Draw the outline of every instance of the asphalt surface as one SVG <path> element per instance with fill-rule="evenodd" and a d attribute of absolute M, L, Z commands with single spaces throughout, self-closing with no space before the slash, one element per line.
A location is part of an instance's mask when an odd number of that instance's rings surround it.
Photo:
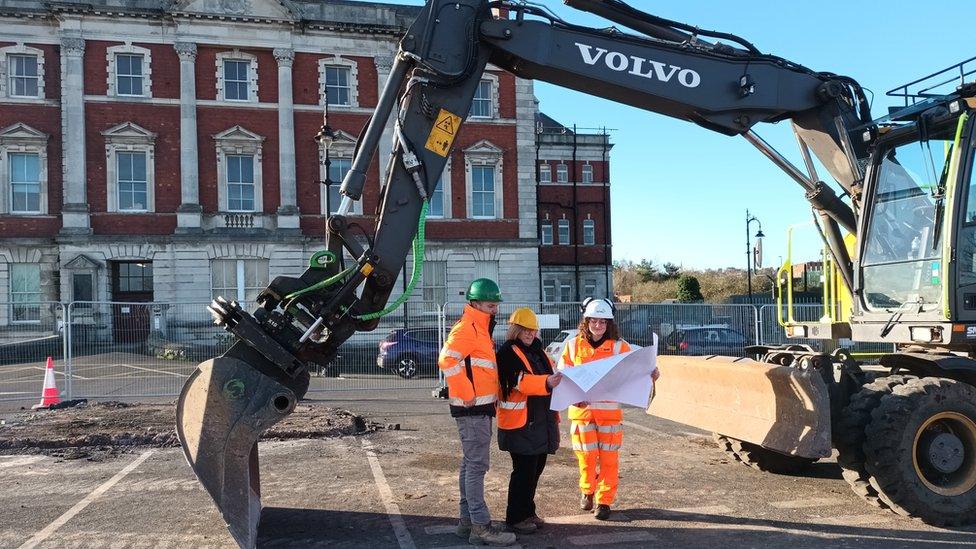
<path fill-rule="evenodd" d="M 73 357 L 71 373 L 64 372 L 64 363 L 55 361 L 55 380 L 62 398 L 88 398 L 106 400 L 144 400 L 155 397 L 175 398 L 199 362 L 211 357 L 195 357 L 184 360 L 169 360 L 140 353 L 126 352 L 109 352 Z M 375 356 L 337 362 L 339 370 L 323 375 L 312 375 L 309 391 L 312 394 L 350 391 L 358 393 L 368 390 L 430 389 L 439 383 L 433 366 L 423 370 L 414 378 L 404 379 L 376 365 Z M 36 403 L 41 395 L 45 375 L 44 361 L 0 365 L 0 413 L 18 410 Z"/>
<path fill-rule="evenodd" d="M 720 451 L 707 435 L 630 410 L 625 413 L 625 432 L 621 460 L 621 485 L 612 522 L 600 522 L 577 509 L 576 464 L 566 440 L 545 470 L 537 497 L 539 512 L 551 522 L 541 532 L 519 538 L 522 547 L 912 547 L 976 546 L 976 529 L 938 529 L 867 506 L 848 489 L 833 461 L 818 462 L 803 478 L 764 474 L 737 463 Z M 315 403 L 353 410 L 381 423 L 399 423 L 401 428 L 359 437 L 261 443 L 261 460 L 264 512 L 259 543 L 263 547 L 350 547 L 391 548 L 468 546 L 452 534 L 457 512 L 457 466 L 461 447 L 444 401 L 432 400 L 426 390 L 352 392 Z M 0 547 L 234 547 L 216 508 L 195 480 L 178 449 L 137 450 L 114 459 L 61 461 L 44 456 L 0 456 Z M 503 520 L 510 459 L 495 449 L 486 483 L 489 506 L 495 520 Z"/>

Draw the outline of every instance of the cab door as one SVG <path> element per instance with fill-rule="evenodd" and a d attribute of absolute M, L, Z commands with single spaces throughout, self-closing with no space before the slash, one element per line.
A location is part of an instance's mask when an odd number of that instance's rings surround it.
<path fill-rule="evenodd" d="M 973 134 L 976 123 L 976 113 L 971 111 L 960 135 L 958 165 L 956 177 L 957 185 L 955 212 L 955 230 L 952 254 L 953 259 L 950 263 L 949 280 L 954 281 L 953 290 L 948 293 L 954 297 L 951 301 L 951 319 L 960 322 L 976 322 L 976 177 L 974 177 L 974 157 L 976 150 Z M 967 338 L 976 341 L 976 325 L 972 328 L 967 327 Z"/>

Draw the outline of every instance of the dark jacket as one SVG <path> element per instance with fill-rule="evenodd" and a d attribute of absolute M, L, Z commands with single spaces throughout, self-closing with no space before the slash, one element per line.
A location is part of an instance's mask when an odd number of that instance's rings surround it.
<path fill-rule="evenodd" d="M 529 396 L 527 400 L 527 421 L 525 427 L 510 430 L 498 429 L 498 443 L 501 450 L 523 455 L 554 454 L 559 446 L 558 413 L 549 409 L 551 396 Z M 530 362 L 532 371 L 527 373 L 541 375 L 554 373 L 551 364 L 545 353 L 540 340 L 536 339 L 531 346 L 526 346 L 518 340 L 508 340 L 496 353 L 500 386 L 503 397 L 517 385 L 519 373 L 525 372 L 524 363 L 511 348 L 516 345 L 520 348 Z"/>

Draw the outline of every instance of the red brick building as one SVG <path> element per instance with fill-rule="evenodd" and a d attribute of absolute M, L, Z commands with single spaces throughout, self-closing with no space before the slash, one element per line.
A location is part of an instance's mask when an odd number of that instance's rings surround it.
<path fill-rule="evenodd" d="M 16 303 L 0 307 L 0 323 L 36 321 L 45 309 L 21 304 L 39 301 L 157 301 L 206 302 L 216 293 L 248 300 L 275 276 L 300 274 L 311 252 L 322 247 L 327 206 L 338 207 L 337 185 L 329 198 L 322 181 L 340 182 L 349 165 L 358 133 L 372 111 L 390 69 L 399 37 L 415 15 L 417 7 L 345 1 L 215 0 L 148 1 L 139 3 L 0 1 L 0 177 L 0 301 Z M 596 244 L 579 247 L 557 244 L 539 252 L 539 209 L 544 204 L 553 221 L 569 213 L 548 203 L 564 201 L 571 189 L 562 183 L 541 184 L 549 197 L 537 203 L 536 153 L 554 150 L 555 144 L 537 146 L 532 83 L 489 67 L 432 205 L 422 291 L 415 298 L 437 302 L 453 299 L 476 276 L 498 277 L 509 301 L 538 301 L 540 294 L 539 260 L 555 267 L 578 258 L 585 264 L 610 264 L 602 208 L 595 205 L 605 187 L 582 182 L 576 190 L 575 238 L 583 243 L 589 236 L 583 220 L 594 219 Z M 370 227 L 387 158 L 383 146 L 370 172 L 364 197 L 352 210 Z M 322 123 L 326 96 L 330 106 L 329 123 L 340 136 L 328 151 L 313 139 Z M 585 166 L 592 166 L 594 181 L 605 181 L 605 162 L 581 156 L 573 178 L 585 179 Z"/>
<path fill-rule="evenodd" d="M 606 131 L 582 131 L 564 126 L 540 112 L 537 116 L 537 166 L 540 240 L 539 257 L 541 298 L 546 301 L 579 301 L 591 296 L 612 297 L 612 261 L 610 231 L 609 155 L 612 145 Z"/>

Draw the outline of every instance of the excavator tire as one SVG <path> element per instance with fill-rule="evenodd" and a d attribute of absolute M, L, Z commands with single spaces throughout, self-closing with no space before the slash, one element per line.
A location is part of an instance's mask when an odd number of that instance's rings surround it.
<path fill-rule="evenodd" d="M 818 460 L 811 458 L 806 458 L 787 455 L 747 442 L 717 434 L 712 435 L 720 447 L 737 461 L 760 471 L 786 475 L 797 474 Z"/>
<path fill-rule="evenodd" d="M 879 378 L 865 385 L 851 397 L 849 404 L 844 408 L 834 431 L 834 444 L 839 453 L 838 462 L 842 469 L 843 476 L 856 494 L 873 506 L 884 508 L 889 508 L 879 497 L 877 490 L 870 485 L 870 476 L 864 467 L 865 457 L 863 446 L 866 437 L 865 430 L 871 419 L 871 413 L 877 407 L 884 396 L 890 394 L 894 388 L 914 378 L 914 376 L 900 375 L 892 375 Z"/>
<path fill-rule="evenodd" d="M 882 397 L 879 405 L 872 412 L 872 419 L 866 430 L 864 450 L 866 456 L 865 469 L 871 476 L 871 485 L 878 490 L 879 497 L 897 513 L 918 518 L 929 524 L 940 526 L 958 526 L 976 523 L 976 387 L 959 381 L 943 378 L 928 377 L 910 380 L 895 387 L 891 394 Z"/>

